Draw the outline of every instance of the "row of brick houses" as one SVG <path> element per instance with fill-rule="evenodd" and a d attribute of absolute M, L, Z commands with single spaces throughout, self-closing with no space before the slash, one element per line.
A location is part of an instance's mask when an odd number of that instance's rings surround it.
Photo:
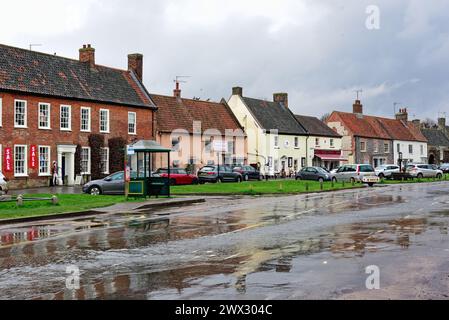
<path fill-rule="evenodd" d="M 242 87 L 234 87 L 229 99 L 216 102 L 182 98 L 178 82 L 172 96 L 150 94 L 143 84 L 143 54 L 128 54 L 128 68 L 124 70 L 98 65 L 95 60 L 95 48 L 85 44 L 79 51 L 79 59 L 72 59 L 1 45 L 0 47 L 0 170 L 11 182 L 11 188 L 19 188 L 49 185 L 55 167 L 59 184 L 74 185 L 79 176 L 83 180 L 98 178 L 123 169 L 124 151 L 127 145 L 140 140 L 153 140 L 161 145 L 172 149 L 171 163 L 167 163 L 165 157 L 154 156 L 151 160 L 154 168 L 170 166 L 186 168 L 193 173 L 202 166 L 221 164 L 250 165 L 261 170 L 262 174 L 270 176 L 291 175 L 306 166 L 320 166 L 333 169 L 344 163 L 369 163 L 376 166 L 388 163 L 397 163 L 399 158 L 412 162 L 424 162 L 437 163 L 449 160 L 449 130 L 442 118 L 437 128 L 423 128 L 418 120 L 409 121 L 407 109 L 401 109 L 394 119 L 365 115 L 360 100 L 355 100 L 352 113 L 334 111 L 325 123 L 317 118 L 293 113 L 286 93 L 275 93 L 271 101 L 244 96 Z M 130 161 L 132 171 L 138 165 Z"/>

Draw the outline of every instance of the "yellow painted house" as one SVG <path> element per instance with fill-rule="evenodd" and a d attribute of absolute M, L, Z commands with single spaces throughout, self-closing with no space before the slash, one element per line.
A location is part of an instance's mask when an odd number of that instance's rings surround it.
<path fill-rule="evenodd" d="M 235 87 L 228 102 L 229 106 L 247 135 L 248 164 L 259 167 L 262 174 L 270 176 L 281 175 L 283 174 L 288 175 L 293 174 L 308 164 L 307 160 L 309 157 L 306 142 L 308 134 L 304 127 L 297 121 L 294 115 L 288 107 L 288 95 L 285 93 L 278 93 L 273 95 L 273 101 L 268 101 L 250 98 L 243 96 L 243 89 L 240 87 Z"/>

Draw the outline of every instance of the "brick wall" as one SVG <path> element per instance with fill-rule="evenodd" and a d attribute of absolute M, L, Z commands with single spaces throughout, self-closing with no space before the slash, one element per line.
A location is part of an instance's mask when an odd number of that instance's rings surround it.
<path fill-rule="evenodd" d="M 0 144 L 2 149 L 1 166 L 3 172 L 4 149 L 8 147 L 13 148 L 15 144 L 28 145 L 28 154 L 30 145 L 51 146 L 51 157 L 50 162 L 57 161 L 57 145 L 64 144 L 88 146 L 88 138 L 90 134 L 100 134 L 99 109 L 108 109 L 110 120 L 110 133 L 104 134 L 106 147 L 109 138 L 122 137 L 129 142 L 142 139 L 153 139 L 153 111 L 149 109 L 94 103 L 17 94 L 5 93 L 0 92 L 0 97 L 2 101 L 2 125 L 0 129 Z M 28 169 L 28 177 L 24 178 L 14 177 L 14 173 L 4 173 L 10 181 L 11 188 L 18 188 L 48 185 L 49 177 L 38 177 L 38 169 Z M 14 99 L 27 101 L 27 129 L 14 128 Z M 51 105 L 50 110 L 51 130 L 38 129 L 38 103 L 47 103 Z M 60 108 L 62 104 L 71 106 L 71 132 L 60 131 Z M 80 110 L 82 106 L 91 108 L 91 132 L 80 132 Z M 137 135 L 128 135 L 128 111 L 137 113 Z"/>
<path fill-rule="evenodd" d="M 387 164 L 394 164 L 393 145 L 393 141 L 390 140 L 374 139 L 355 137 L 355 162 L 362 164 L 368 164 L 374 165 L 374 158 L 384 158 Z M 360 144 L 363 141 L 366 145 L 366 151 L 364 152 L 361 151 Z M 388 143 L 389 147 L 388 152 L 384 151 L 384 143 Z"/>

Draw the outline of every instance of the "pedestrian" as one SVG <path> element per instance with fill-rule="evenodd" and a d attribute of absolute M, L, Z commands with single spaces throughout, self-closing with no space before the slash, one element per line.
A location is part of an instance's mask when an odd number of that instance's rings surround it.
<path fill-rule="evenodd" d="M 58 182 L 58 169 L 57 162 L 55 161 L 53 161 L 52 168 L 51 172 L 52 174 L 51 186 L 57 186 Z"/>

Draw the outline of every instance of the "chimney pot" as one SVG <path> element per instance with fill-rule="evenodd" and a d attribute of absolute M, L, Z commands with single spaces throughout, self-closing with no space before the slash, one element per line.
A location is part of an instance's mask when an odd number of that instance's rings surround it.
<path fill-rule="evenodd" d="M 137 54 L 129 54 L 128 57 L 128 69 L 129 71 L 133 71 L 137 77 L 142 83 L 143 79 L 143 55 L 141 54 L 135 53 Z"/>
<path fill-rule="evenodd" d="M 406 122 L 408 122 L 408 113 L 407 108 L 403 108 L 399 109 L 399 112 L 395 115 L 396 119 L 396 120 L 400 120 Z"/>
<path fill-rule="evenodd" d="M 276 102 L 282 103 L 284 106 L 288 108 L 288 94 L 286 93 L 274 93 L 273 96 L 273 101 Z"/>
<path fill-rule="evenodd" d="M 447 129 L 446 128 L 446 119 L 445 117 L 442 117 L 438 118 L 438 127 L 443 130 Z"/>
<path fill-rule="evenodd" d="M 179 85 L 179 81 L 176 81 L 176 86 L 173 92 L 174 97 L 179 98 L 181 98 L 181 91 Z"/>

